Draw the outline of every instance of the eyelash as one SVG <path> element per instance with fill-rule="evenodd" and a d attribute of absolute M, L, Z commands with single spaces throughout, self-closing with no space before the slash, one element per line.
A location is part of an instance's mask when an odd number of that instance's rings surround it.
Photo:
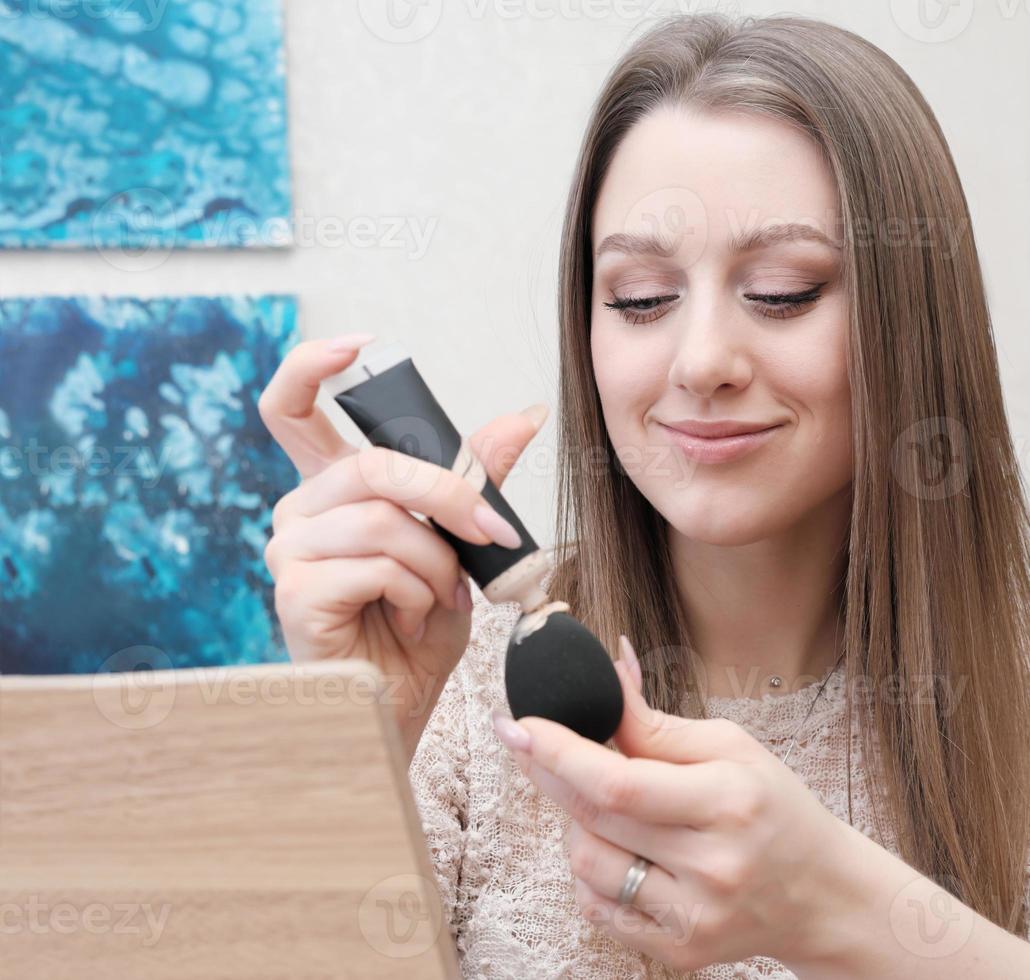
<path fill-rule="evenodd" d="M 770 318 L 783 318 L 808 306 L 819 298 L 821 289 L 825 282 L 803 292 L 797 293 L 762 294 L 744 294 L 746 299 L 764 301 L 768 309 L 760 314 Z M 652 322 L 660 317 L 662 313 L 652 316 L 645 315 L 660 310 L 662 304 L 677 300 L 678 294 L 647 297 L 615 297 L 614 302 L 605 302 L 604 306 L 619 313 L 624 320 L 637 324 Z M 653 303 L 657 304 L 646 309 L 633 311 L 633 307 L 646 303 Z M 777 312 L 770 312 L 773 308 Z"/>

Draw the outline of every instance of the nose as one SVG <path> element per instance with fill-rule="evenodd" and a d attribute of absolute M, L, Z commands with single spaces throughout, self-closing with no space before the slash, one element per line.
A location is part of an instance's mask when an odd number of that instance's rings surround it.
<path fill-rule="evenodd" d="M 681 306 L 676 343 L 667 377 L 670 385 L 682 388 L 699 398 L 708 398 L 725 384 L 742 389 L 749 383 L 753 372 L 751 359 L 733 324 L 733 312 L 715 297 L 701 295 L 698 289 Z"/>

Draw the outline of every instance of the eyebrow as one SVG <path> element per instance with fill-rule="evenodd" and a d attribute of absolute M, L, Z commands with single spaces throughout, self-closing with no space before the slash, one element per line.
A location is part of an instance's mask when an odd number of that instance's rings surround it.
<path fill-rule="evenodd" d="M 818 243 L 835 250 L 841 250 L 841 245 L 813 226 L 802 223 L 783 223 L 742 233 L 735 236 L 730 245 L 731 253 L 741 253 L 789 241 L 805 241 Z M 639 254 L 654 255 L 667 258 L 675 254 L 678 247 L 678 241 L 650 233 L 616 233 L 606 237 L 595 252 L 595 259 L 609 251 L 627 254 Z"/>

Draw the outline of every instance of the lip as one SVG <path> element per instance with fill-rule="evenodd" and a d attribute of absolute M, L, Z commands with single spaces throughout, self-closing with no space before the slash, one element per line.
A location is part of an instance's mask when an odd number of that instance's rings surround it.
<path fill-rule="evenodd" d="M 662 429 L 666 431 L 675 445 L 680 448 L 687 457 L 696 461 L 706 463 L 717 463 L 737 459 L 757 449 L 771 439 L 779 429 L 783 428 L 783 423 L 759 430 L 718 437 L 708 437 L 693 435 L 659 422 Z"/>
<path fill-rule="evenodd" d="M 718 438 L 762 431 L 773 427 L 780 423 L 755 422 L 732 419 L 726 419 L 715 421 L 684 419 L 661 424 L 691 436 L 702 438 Z"/>

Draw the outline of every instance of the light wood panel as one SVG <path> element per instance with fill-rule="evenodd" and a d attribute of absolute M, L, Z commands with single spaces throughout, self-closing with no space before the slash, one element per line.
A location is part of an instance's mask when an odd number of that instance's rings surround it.
<path fill-rule="evenodd" d="M 455 953 L 441 910 L 391 708 L 379 700 L 386 688 L 376 668 L 363 660 L 312 665 L 276 664 L 88 676 L 0 677 L 0 976 L 50 980 L 98 978 L 300 980 L 458 977 Z"/>

